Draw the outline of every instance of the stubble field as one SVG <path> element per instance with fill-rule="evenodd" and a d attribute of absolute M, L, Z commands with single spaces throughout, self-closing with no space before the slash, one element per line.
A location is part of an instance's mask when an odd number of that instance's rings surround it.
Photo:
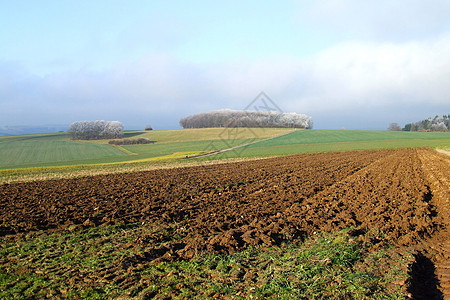
<path fill-rule="evenodd" d="M 405 272 L 394 281 L 362 290 L 360 294 L 349 292 L 338 297 L 372 297 L 382 290 L 397 290 L 398 295 L 419 297 L 450 297 L 448 226 L 450 169 L 448 156 L 429 149 L 401 149 L 307 154 L 243 162 L 66 179 L 6 184 L 0 185 L 0 205 L 1 269 L 4 297 L 44 291 L 39 297 L 68 297 L 81 298 L 127 295 L 131 297 L 152 298 L 216 297 L 221 298 L 272 297 L 271 291 L 260 289 L 278 277 L 263 275 L 269 264 L 254 258 L 241 261 L 236 272 L 236 258 L 228 264 L 222 277 L 214 273 L 218 266 L 217 262 L 211 266 L 192 282 L 179 279 L 184 273 L 172 263 L 198 262 L 198 258 L 216 254 L 224 257 L 261 249 L 286 249 L 300 243 L 320 243 L 331 234 L 334 247 L 343 246 L 342 254 L 351 252 L 347 247 L 358 249 L 358 255 L 375 253 L 387 261 L 371 267 L 368 261 L 345 258 L 342 266 L 353 270 L 367 268 L 380 276 L 397 267 Z M 310 297 L 301 291 L 300 273 L 284 270 L 279 274 L 289 274 L 286 280 L 299 285 L 290 286 L 285 296 Z M 332 270 L 334 262 L 332 254 L 322 255 L 311 255 L 313 264 Z M 344 278 L 333 270 L 330 279 L 338 289 Z M 316 289 L 314 296 L 326 298 L 329 286 Z M 75 262 L 57 260 L 68 254 Z M 211 288 L 207 283 L 216 281 L 221 288 Z M 406 262 L 407 266 L 399 266 L 397 262 Z M 29 252 L 20 250 L 27 247 L 32 248 Z M 96 262 L 83 256 L 83 252 Z M 203 286 L 199 291 L 193 286 Z"/>

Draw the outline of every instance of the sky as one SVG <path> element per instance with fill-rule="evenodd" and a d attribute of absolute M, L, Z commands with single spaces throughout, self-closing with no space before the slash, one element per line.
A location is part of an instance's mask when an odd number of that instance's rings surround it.
<path fill-rule="evenodd" d="M 385 130 L 392 121 L 402 125 L 438 115 L 450 114 L 450 0 L 393 0 L 363 1 L 359 0 L 223 1 L 49 0 L 0 0 L 0 126 L 17 126 L 67 125 L 80 120 L 119 120 L 128 129 L 143 129 L 148 123 L 155 129 L 177 129 L 181 118 L 194 113 L 223 109 L 243 109 L 263 91 L 283 112 L 294 112 L 311 116 L 316 129 L 366 129 Z"/>

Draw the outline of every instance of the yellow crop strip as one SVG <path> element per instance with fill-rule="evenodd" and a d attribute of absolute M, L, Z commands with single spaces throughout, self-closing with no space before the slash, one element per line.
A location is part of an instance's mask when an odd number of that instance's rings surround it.
<path fill-rule="evenodd" d="M 197 152 L 178 152 L 168 155 L 161 156 L 149 158 L 140 159 L 128 161 L 120 162 L 97 164 L 97 166 L 100 165 L 109 165 L 120 164 L 137 163 L 146 162 L 157 161 L 175 159 L 179 159 L 184 158 L 187 156 L 192 156 L 202 154 L 205 152 L 195 151 Z"/>

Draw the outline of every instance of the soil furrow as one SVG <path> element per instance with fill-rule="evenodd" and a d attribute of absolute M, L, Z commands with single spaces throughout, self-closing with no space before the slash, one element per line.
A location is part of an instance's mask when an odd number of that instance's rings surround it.
<path fill-rule="evenodd" d="M 239 223 L 249 224 L 256 218 L 264 218 L 281 211 L 295 202 L 311 196 L 326 187 L 356 171 L 387 153 L 374 151 L 362 153 L 355 152 L 332 154 L 302 155 L 267 160 L 223 165 L 162 170 L 126 174 L 106 175 L 82 178 L 0 185 L 0 206 L 1 210 L 0 231 L 1 235 L 34 230 L 63 230 L 70 225 L 96 226 L 121 222 L 151 222 L 161 219 L 166 222 L 176 222 L 185 221 L 190 224 L 198 218 L 209 220 L 210 216 L 205 216 L 205 211 L 222 212 L 216 222 L 226 222 L 229 229 L 240 227 Z M 224 219 L 236 219 L 237 215 L 244 216 L 239 222 L 231 222 Z M 272 211 L 260 204 L 254 205 L 260 201 L 268 207 L 272 205 Z"/>
<path fill-rule="evenodd" d="M 436 206 L 438 214 L 437 217 L 444 227 L 437 233 L 423 246 L 435 265 L 436 271 L 436 275 L 439 281 L 440 290 L 445 299 L 450 299 L 450 209 L 450 156 L 445 154 L 441 154 L 431 150 L 420 149 L 418 151 L 422 164 L 423 169 L 426 174 L 427 178 L 430 183 L 432 198 L 431 202 Z"/>

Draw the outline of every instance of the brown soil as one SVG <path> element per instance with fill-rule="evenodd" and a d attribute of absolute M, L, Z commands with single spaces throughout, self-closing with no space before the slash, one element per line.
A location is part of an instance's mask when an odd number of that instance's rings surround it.
<path fill-rule="evenodd" d="M 435 274 L 440 284 L 440 289 L 445 299 L 450 299 L 450 181 L 450 156 L 422 149 L 417 151 L 422 162 L 422 167 L 430 184 L 432 193 L 432 204 L 439 208 L 439 213 L 437 217 L 437 222 L 443 224 L 443 228 L 433 236 L 431 240 L 425 242 L 422 250 L 432 261 L 435 266 Z"/>
<path fill-rule="evenodd" d="M 400 150 L 366 151 L 300 155 L 254 161 L 205 166 L 57 180 L 0 185 L 0 236 L 13 235 L 36 230 L 57 231 L 110 224 L 143 222 L 160 225 L 178 223 L 176 234 L 183 238 L 176 241 L 169 241 L 164 249 L 156 249 L 150 259 L 193 258 L 200 250 L 228 253 L 253 245 L 279 245 L 284 241 L 300 238 L 319 232 L 327 232 L 352 227 L 355 235 L 369 232 L 375 249 L 392 242 L 400 248 L 417 249 L 416 260 L 413 264 L 413 278 L 424 268 L 434 269 L 441 289 L 428 294 L 419 291 L 436 289 L 436 281 L 422 288 L 423 280 L 417 280 L 417 285 L 412 284 L 410 291 L 417 299 L 450 295 L 449 264 L 449 184 L 450 172 L 448 156 L 426 149 L 405 149 Z M 154 240 L 152 236 L 142 236 L 138 243 Z M 369 235 L 360 235 L 361 240 Z"/>

